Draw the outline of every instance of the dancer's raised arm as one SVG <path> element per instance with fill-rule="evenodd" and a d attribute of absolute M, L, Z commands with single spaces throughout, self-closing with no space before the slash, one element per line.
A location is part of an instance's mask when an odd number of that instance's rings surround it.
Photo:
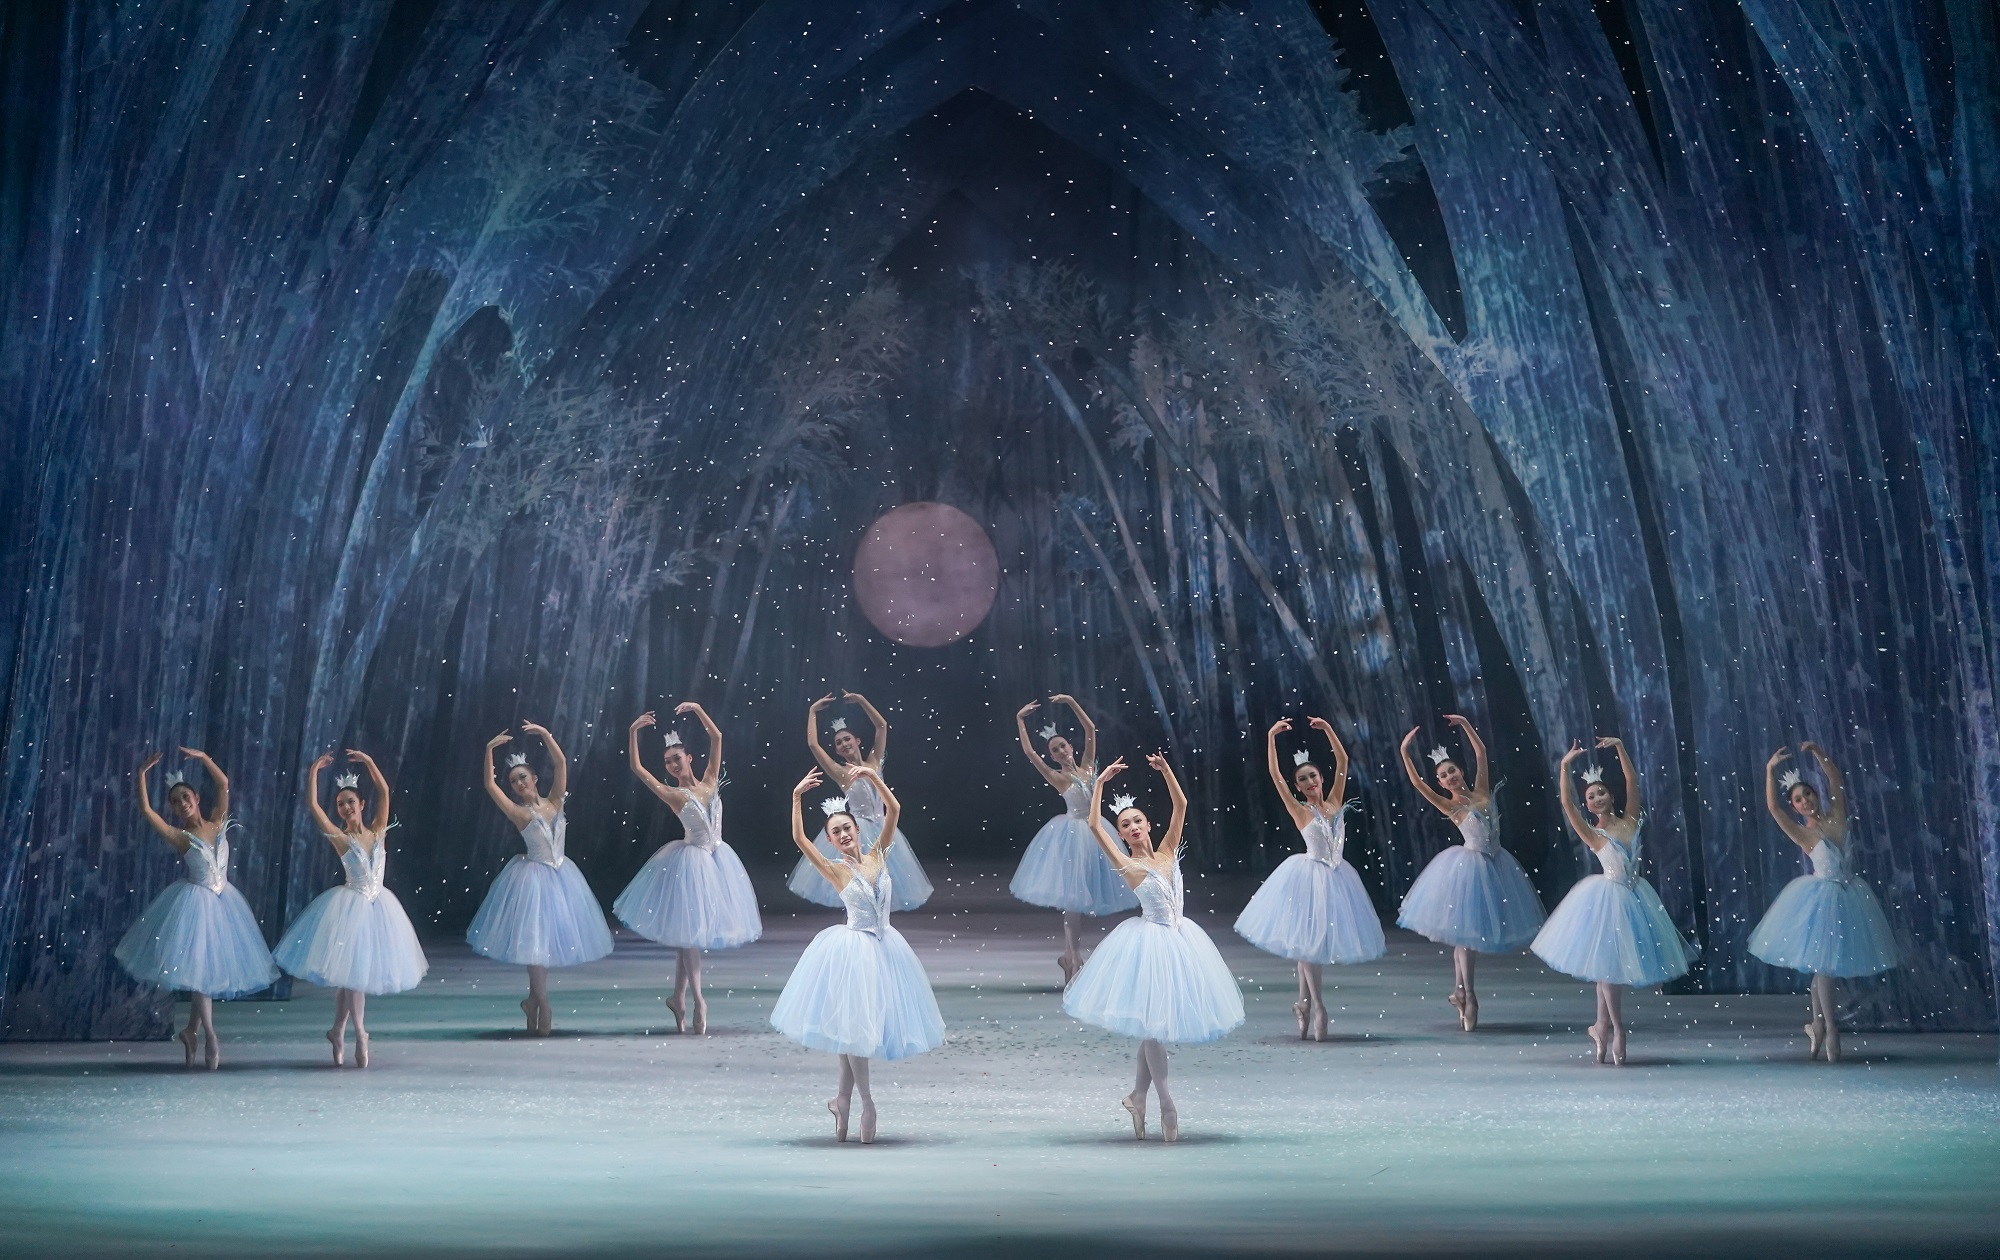
<path fill-rule="evenodd" d="M 719 728 L 700 704 L 690 701 L 676 706 L 676 715 L 694 714 L 703 727 L 708 740 L 708 763 L 701 780 L 702 784 L 712 792 L 719 784 L 723 761 L 723 738 Z"/>
<path fill-rule="evenodd" d="M 1827 780 L 1828 793 L 1826 818 L 1843 831 L 1848 820 L 1848 797 L 1843 773 L 1818 744 L 1812 741 L 1802 741 L 1800 750 L 1811 755 Z"/>
<path fill-rule="evenodd" d="M 1640 778 L 1629 752 L 1622 740 L 1617 737 L 1599 736 L 1595 747 L 1600 750 L 1608 748 L 1616 752 L 1625 781 L 1625 815 L 1636 822 L 1644 813 Z"/>
<path fill-rule="evenodd" d="M 1089 817 L 1092 834 L 1116 871 L 1130 883 L 1143 876 L 1143 870 L 1138 868 L 1104 823 L 1103 795 L 1106 784 L 1128 768 L 1120 757 L 1103 769 L 1094 782 Z"/>
<path fill-rule="evenodd" d="M 489 798 L 517 828 L 525 827 L 533 817 L 530 811 L 508 796 L 499 783 L 494 759 L 495 749 L 512 741 L 511 733 L 503 730 L 487 741 L 483 755 L 484 785 Z"/>
<path fill-rule="evenodd" d="M 1440 812 L 1449 817 L 1454 816 L 1454 806 L 1451 800 L 1434 789 L 1418 770 L 1411 755 L 1411 749 L 1420 728 L 1413 727 L 1402 740 L 1399 749 L 1400 758 L 1409 780 L 1423 798 Z"/>
<path fill-rule="evenodd" d="M 215 786 L 214 818 L 219 825 L 228 819 L 230 811 L 230 790 L 227 776 L 211 757 L 202 750 L 181 746 L 178 751 L 202 765 Z M 1827 765 L 1822 757 L 1822 765 Z"/>
<path fill-rule="evenodd" d="M 845 770 L 820 741 L 818 724 L 820 713 L 836 699 L 835 694 L 831 692 L 813 702 L 809 709 L 806 735 L 808 748 L 826 776 L 836 783 L 845 786 Z"/>
<path fill-rule="evenodd" d="M 1448 714 L 1445 719 L 1460 731 L 1475 756 L 1475 776 L 1472 788 L 1474 795 L 1486 797 L 1491 792 L 1488 759 L 1485 746 L 1475 730 L 1467 719 L 1460 715 Z"/>
<path fill-rule="evenodd" d="M 679 788 L 661 781 L 643 765 L 638 742 L 640 730 L 657 725 L 656 713 L 649 711 L 635 718 L 628 729 L 628 765 L 634 775 L 657 797 L 678 813 L 688 799 L 688 794 Z"/>
<path fill-rule="evenodd" d="M 1050 697 L 1052 702 L 1063 703 L 1072 711 L 1084 733 L 1084 742 L 1082 754 L 1078 764 L 1087 769 L 1096 767 L 1097 731 L 1095 725 L 1075 699 L 1068 694 L 1058 693 Z"/>
<path fill-rule="evenodd" d="M 546 728 L 534 723 L 525 722 L 520 725 L 524 733 L 536 735 L 545 746 L 551 761 L 551 786 L 545 797 L 559 813 L 563 808 L 567 792 L 567 758 L 554 736 Z"/>
<path fill-rule="evenodd" d="M 377 795 L 375 814 L 371 829 L 377 833 L 386 832 L 390 822 L 390 792 L 389 785 L 383 773 L 372 757 L 363 750 L 346 749 L 349 760 L 361 764 L 368 772 Z"/>
<path fill-rule="evenodd" d="M 1163 852 L 1175 859 L 1181 841 L 1188 803 L 1182 787 L 1170 765 L 1162 754 L 1156 753 L 1147 756 L 1148 764 L 1164 777 L 1172 808 L 1171 818 L 1160 845 L 1156 846 L 1156 851 Z"/>
<path fill-rule="evenodd" d="M 867 762 L 853 768 L 850 778 L 863 777 L 870 781 L 883 800 L 884 814 L 877 843 L 872 851 L 884 855 L 897 836 L 900 813 L 900 803 L 888 786 L 879 771 Z"/>
<path fill-rule="evenodd" d="M 851 873 L 845 864 L 832 862 L 820 853 L 807 836 L 802 816 L 802 799 L 805 793 L 821 785 L 824 780 L 821 772 L 816 769 L 809 771 L 793 789 L 791 804 L 791 823 L 792 837 L 796 846 L 817 871 L 837 889 L 845 887 Z"/>
<path fill-rule="evenodd" d="M 843 699 L 860 707 L 873 727 L 874 735 L 871 747 L 865 761 L 879 769 L 885 765 L 886 745 L 889 732 L 889 725 L 881 713 L 860 693 L 849 691 L 843 693 Z"/>
<path fill-rule="evenodd" d="M 321 831 L 322 835 L 334 843 L 337 849 L 344 847 L 344 829 L 328 817 L 320 803 L 320 780 L 322 772 L 334 761 L 333 755 L 329 752 L 320 755 L 309 767 L 307 805 L 310 814 Z"/>
<path fill-rule="evenodd" d="M 1290 720 L 1281 718 L 1267 730 L 1267 768 L 1282 802 L 1296 827 L 1302 830 L 1312 822 L 1312 810 L 1301 801 L 1282 764 L 1277 738 L 1280 733 L 1291 731 L 1293 725 Z"/>
<path fill-rule="evenodd" d="M 1766 799 L 1768 811 L 1786 836 L 1801 849 L 1810 853 L 1818 838 L 1809 834 L 1797 823 L 1789 806 L 1783 801 L 1778 784 L 1777 766 L 1791 756 L 1788 746 L 1780 746 L 1766 762 Z"/>
<path fill-rule="evenodd" d="M 1019 709 L 1016 714 L 1017 734 L 1021 748 L 1030 761 L 1050 786 L 1058 791 L 1064 790 L 1066 784 L 1061 774 L 1051 767 L 1047 759 L 1033 745 L 1026 721 L 1027 715 L 1040 708 L 1039 702 L 1030 702 Z"/>
<path fill-rule="evenodd" d="M 140 767 L 135 777 L 139 807 L 147 822 L 177 853 L 184 852 L 188 845 L 188 840 L 181 830 L 172 826 L 157 812 L 151 803 L 147 781 L 147 777 L 162 759 L 160 754 L 154 752 Z"/>
<path fill-rule="evenodd" d="M 1577 801 L 1571 770 L 1574 762 L 1583 755 L 1584 749 L 1579 741 L 1573 740 L 1570 748 L 1561 759 L 1558 776 L 1560 803 L 1566 819 L 1577 837 L 1593 852 L 1603 845 L 1604 839 L 1588 822 Z"/>
<path fill-rule="evenodd" d="M 1349 770 L 1349 758 L 1344 745 L 1329 722 L 1319 717 L 1308 717 L 1309 726 L 1321 732 L 1327 739 L 1334 764 L 1332 778 L 1328 789 L 1324 794 L 1324 799 L 1336 809 L 1344 804 L 1344 796 Z"/>

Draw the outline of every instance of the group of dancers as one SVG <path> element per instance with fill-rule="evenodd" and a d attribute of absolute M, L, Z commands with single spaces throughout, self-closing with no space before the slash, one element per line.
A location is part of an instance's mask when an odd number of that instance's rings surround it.
<path fill-rule="evenodd" d="M 1165 1047 L 1217 1041 L 1246 1018 L 1238 985 L 1207 933 L 1185 915 L 1179 855 L 1188 799 L 1163 755 L 1144 758 L 1161 777 L 1172 812 L 1161 832 L 1131 794 L 1105 801 L 1106 786 L 1129 770 L 1122 757 L 1099 767 L 1096 728 L 1075 698 L 1056 694 L 1081 736 L 1081 746 L 1054 721 L 1029 734 L 1030 702 L 1015 714 L 1020 747 L 1067 807 L 1032 838 L 1009 888 L 1018 899 L 1062 912 L 1064 1012 L 1138 1042 L 1135 1088 L 1120 1101 L 1140 1139 L 1155 1095 L 1163 1139 L 1179 1139 Z M 139 805 L 147 821 L 184 859 L 186 875 L 148 905 L 114 952 L 134 978 L 193 998 L 181 1040 L 188 1065 L 220 1066 L 212 1002 L 265 990 L 284 972 L 333 990 L 332 1063 L 344 1067 L 350 1024 L 357 1066 L 369 1065 L 366 998 L 414 988 L 429 965 L 404 909 L 384 884 L 391 787 L 368 753 L 345 751 L 355 770 L 335 776 L 331 818 L 321 805 L 328 752 L 310 766 L 308 811 L 339 858 L 344 880 L 309 903 L 270 951 L 252 912 L 229 882 L 229 780 L 204 751 L 182 748 L 208 775 L 212 807 L 180 773 L 167 775 L 167 819 L 153 808 L 148 781 L 157 753 L 138 772 Z M 1547 916 L 1526 871 L 1500 843 L 1485 747 L 1466 718 L 1447 716 L 1471 754 L 1472 778 L 1446 747 L 1432 747 L 1420 772 L 1413 728 L 1400 744 L 1401 763 L 1418 793 L 1455 825 L 1460 837 L 1427 864 L 1402 901 L 1397 924 L 1454 950 L 1453 1004 L 1464 1032 L 1479 1026 L 1475 956 L 1530 949 L 1555 970 L 1596 984 L 1596 1016 L 1588 1031 L 1597 1063 L 1627 1062 L 1621 993 L 1684 975 L 1696 954 L 1638 871 L 1644 813 L 1639 774 L 1620 739 L 1596 740 L 1619 764 L 1623 801 L 1577 742 L 1561 759 L 1560 796 L 1567 823 L 1600 863 Z M 788 886 L 804 900 L 845 910 L 845 922 L 820 931 L 801 955 L 771 1012 L 772 1027 L 803 1046 L 839 1056 L 838 1092 L 827 1104 L 838 1140 L 846 1141 L 854 1094 L 861 1095 L 860 1141 L 876 1135 L 869 1063 L 911 1057 L 941 1045 L 946 1029 L 922 963 L 889 919 L 926 901 L 933 889 L 899 824 L 901 804 L 883 776 L 889 724 L 863 695 L 839 695 L 871 724 L 869 743 L 837 716 L 824 740 L 820 725 L 833 693 L 811 704 L 806 739 L 817 764 L 791 790 L 791 834 L 801 855 Z M 670 1010 L 681 1033 L 707 1030 L 701 956 L 756 941 L 763 927 L 747 872 L 722 835 L 722 732 L 698 703 L 677 705 L 707 737 L 703 770 L 677 729 L 665 727 L 659 778 L 644 764 L 640 734 L 660 724 L 651 711 L 630 723 L 627 760 L 634 775 L 678 816 L 685 835 L 654 852 L 612 904 L 630 930 L 677 951 Z M 1327 763 L 1299 747 L 1287 767 L 1279 741 L 1294 725 L 1280 719 L 1266 733 L 1268 772 L 1304 845 L 1261 885 L 1233 926 L 1250 944 L 1296 963 L 1300 1038 L 1328 1035 L 1323 967 L 1376 960 L 1386 952 L 1381 920 L 1345 855 L 1348 753 L 1330 723 L 1312 716 Z M 1846 781 L 1824 750 L 1803 743 L 1828 786 L 1824 798 L 1778 748 L 1765 767 L 1768 810 L 1813 869 L 1787 884 L 1749 938 L 1755 957 L 1810 974 L 1809 1057 L 1840 1058 L 1832 980 L 1880 973 L 1898 964 L 1894 937 L 1874 893 L 1851 871 Z M 515 737 L 504 731 L 486 743 L 484 786 L 525 843 L 495 879 L 466 934 L 477 953 L 527 969 L 526 1031 L 552 1033 L 547 972 L 609 955 L 614 940 L 596 895 L 566 853 L 567 759 L 549 730 L 524 722 L 550 762 L 548 791 L 523 751 L 493 760 Z M 1082 920 L 1136 910 L 1086 956 L 1078 937 Z M 807 798 L 829 785 L 842 794 L 819 800 L 824 825 L 809 838 Z"/>

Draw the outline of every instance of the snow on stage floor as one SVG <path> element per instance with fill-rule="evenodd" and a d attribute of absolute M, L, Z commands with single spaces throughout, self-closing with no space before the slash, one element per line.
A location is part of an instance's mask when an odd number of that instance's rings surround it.
<path fill-rule="evenodd" d="M 417 992 L 369 1002 L 375 1066 L 335 1071 L 326 1062 L 327 995 L 306 987 L 294 1001 L 219 1006 L 227 1062 L 218 1073 L 184 1071 L 176 1043 L 0 1044 L 0 1255 L 816 1255 L 1300 1253 L 1542 1255 L 1616 1249 L 1629 1254 L 1994 1254 L 2000 1243 L 2000 1073 L 1990 1035 L 1850 1035 L 1843 1065 L 1803 1063 L 1804 997 L 1630 997 L 1633 1064 L 1618 1070 L 1587 1061 L 1588 990 L 1523 957 L 1481 959 L 1482 1030 L 1460 1035 L 1449 1006 L 1447 952 L 1401 932 L 1380 964 L 1327 970 L 1335 1039 L 1316 1045 L 1295 1038 L 1291 965 L 1253 951 L 1227 929 L 1248 888 L 1191 889 L 1190 904 L 1243 981 L 1250 1023 L 1222 1043 L 1173 1054 L 1184 1142 L 1135 1144 L 1117 1098 L 1131 1087 L 1132 1043 L 1078 1025 L 1059 1012 L 1057 917 L 1006 902 L 1003 871 L 940 873 L 938 901 L 896 919 L 931 971 L 951 1032 L 940 1051 L 874 1070 L 882 1137 L 874 1148 L 834 1144 L 825 1110 L 835 1065 L 770 1033 L 765 1017 L 805 939 L 834 918 L 764 887 L 768 936 L 752 948 L 710 956 L 711 1035 L 679 1038 L 658 997 L 671 980 L 671 953 L 622 933 L 610 960 L 554 976 L 556 1036 L 540 1041 L 519 1033 L 523 974 L 437 941 L 431 976 Z"/>

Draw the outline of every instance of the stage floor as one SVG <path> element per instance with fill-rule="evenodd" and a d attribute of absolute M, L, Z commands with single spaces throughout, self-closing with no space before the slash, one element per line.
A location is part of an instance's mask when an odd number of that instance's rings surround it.
<path fill-rule="evenodd" d="M 834 1144 L 826 1111 L 835 1062 L 771 1034 L 765 1016 L 806 939 L 835 916 L 771 895 L 764 941 L 708 960 L 711 1035 L 677 1037 L 658 997 L 671 978 L 671 953 L 622 933 L 613 958 L 554 977 L 557 1035 L 542 1041 L 519 1033 L 522 974 L 440 941 L 419 991 L 370 1001 L 375 1065 L 334 1071 L 326 1055 L 327 994 L 219 1007 L 227 1061 L 218 1073 L 184 1071 L 175 1043 L 0 1044 L 0 1255 L 206 1255 L 921 1255 L 1290 1253 L 1544 1255 L 1559 1253 L 1929 1255 L 2000 1253 L 2000 1075 L 1992 1036 L 1850 1035 L 1842 1065 L 1804 1063 L 1804 997 L 1629 997 L 1633 1063 L 1619 1070 L 1587 1060 L 1588 990 L 1523 957 L 1481 960 L 1482 1029 L 1463 1036 L 1451 1016 L 1447 951 L 1400 932 L 1381 964 L 1327 970 L 1336 1039 L 1319 1045 L 1295 1038 L 1291 965 L 1254 951 L 1227 930 L 1237 887 L 1189 900 L 1242 981 L 1250 1022 L 1220 1044 L 1176 1051 L 1171 1064 L 1184 1141 L 1135 1143 L 1117 1099 L 1130 1088 L 1134 1044 L 1077 1024 L 1059 1012 L 1057 916 L 1012 906 L 995 871 L 943 873 L 934 906 L 896 918 L 931 972 L 951 1033 L 938 1052 L 874 1069 L 882 1137 L 874 1147 Z"/>

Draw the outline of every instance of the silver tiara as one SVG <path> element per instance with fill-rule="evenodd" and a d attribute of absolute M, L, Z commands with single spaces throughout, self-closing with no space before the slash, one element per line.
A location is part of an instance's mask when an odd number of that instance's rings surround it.
<path fill-rule="evenodd" d="M 1796 768 L 1782 773 L 1778 781 L 1781 790 L 1787 792 L 1802 782 L 1802 775 Z"/>
<path fill-rule="evenodd" d="M 830 817 L 836 814 L 848 811 L 848 801 L 846 797 L 832 797 L 821 801 L 820 806 L 824 814 Z"/>
<path fill-rule="evenodd" d="M 1125 810 L 1134 807 L 1136 798 L 1131 795 L 1127 794 L 1115 797 L 1111 803 L 1111 808 L 1114 815 L 1121 813 Z"/>
<path fill-rule="evenodd" d="M 1430 750 L 1427 755 L 1434 766 L 1440 765 L 1450 759 L 1450 754 L 1444 746 L 1437 746 Z"/>
<path fill-rule="evenodd" d="M 169 771 L 165 777 L 165 783 L 168 788 L 185 785 L 187 781 L 185 773 L 178 771 Z"/>
<path fill-rule="evenodd" d="M 359 780 L 358 773 L 348 773 L 335 776 L 334 785 L 337 791 L 344 789 L 358 789 Z"/>
<path fill-rule="evenodd" d="M 1601 784 L 1603 780 L 1603 769 L 1595 764 L 1585 768 L 1581 773 L 1582 781 L 1586 784 Z"/>
<path fill-rule="evenodd" d="M 839 732 L 847 730 L 847 723 L 845 718 L 835 718 L 831 725 L 832 732 Z"/>
<path fill-rule="evenodd" d="M 664 747 L 684 746 L 682 739 L 678 731 L 671 729 L 664 731 Z"/>
<path fill-rule="evenodd" d="M 1307 750 L 1297 750 L 1293 756 L 1293 762 L 1295 766 L 1302 766 L 1308 764 L 1311 756 Z"/>
<path fill-rule="evenodd" d="M 1058 726 L 1052 722 L 1040 728 L 1039 735 L 1045 739 L 1052 739 L 1058 735 Z"/>
<path fill-rule="evenodd" d="M 515 753 L 507 757 L 505 763 L 506 768 L 510 770 L 516 767 L 523 767 L 527 765 L 528 759 L 525 753 Z"/>

